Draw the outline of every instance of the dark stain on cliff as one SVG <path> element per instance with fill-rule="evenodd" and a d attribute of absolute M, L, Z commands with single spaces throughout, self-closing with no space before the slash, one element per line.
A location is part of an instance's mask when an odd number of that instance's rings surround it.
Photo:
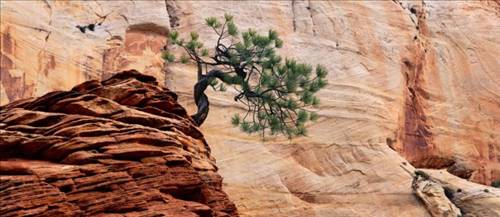
<path fill-rule="evenodd" d="M 9 28 L 7 27 L 5 32 L 0 35 L 0 39 L 2 52 L 0 54 L 0 81 L 6 92 L 6 96 L 9 102 L 19 99 L 31 96 L 34 91 L 34 85 L 26 85 L 25 75 L 23 72 L 22 76 L 15 76 L 10 73 L 10 70 L 14 69 L 14 63 L 10 56 L 14 56 L 15 42 L 11 36 L 9 32 Z"/>
<path fill-rule="evenodd" d="M 177 12 L 177 6 L 175 2 L 175 0 L 165 0 L 166 8 L 169 17 L 170 23 L 170 27 L 173 29 L 179 26 L 180 25 L 179 20 L 179 16 Z"/>
<path fill-rule="evenodd" d="M 434 136 L 431 130 L 431 125 L 428 121 L 427 115 L 425 111 L 426 100 L 429 98 L 428 94 L 423 88 L 424 79 L 423 78 L 424 73 L 425 55 L 419 44 L 417 45 L 413 62 L 407 59 L 403 59 L 402 69 L 405 79 L 405 97 L 403 109 L 403 118 L 402 129 L 400 132 L 399 139 L 402 144 L 400 151 L 412 165 L 418 168 L 434 168 L 438 169 L 450 167 L 455 163 L 453 159 L 447 156 L 440 156 L 440 154 L 434 151 L 435 147 L 434 140 Z"/>
<path fill-rule="evenodd" d="M 49 72 L 54 69 L 55 69 L 56 65 L 56 63 L 55 56 L 49 53 L 44 51 L 40 51 L 38 54 L 38 62 L 39 66 L 38 67 L 38 71 L 43 73 L 46 76 L 48 76 Z"/>
<path fill-rule="evenodd" d="M 139 24 L 135 24 L 128 27 L 126 31 L 129 32 L 142 32 L 150 34 L 155 34 L 160 35 L 167 36 L 169 31 L 168 30 L 166 27 L 161 26 L 154 23 L 141 23 Z"/>
<path fill-rule="evenodd" d="M 427 39 L 429 32 L 426 23 L 425 4 L 420 7 L 411 7 L 419 20 L 415 23 L 419 26 L 416 39 L 411 39 L 411 43 L 408 47 L 410 55 L 402 57 L 401 62 L 401 71 L 405 81 L 402 129 L 399 131 L 400 151 L 413 166 L 423 168 L 444 168 L 452 166 L 455 162 L 449 157 L 440 155 L 434 151 L 436 144 L 434 144 L 434 137 L 426 112 L 426 101 L 430 99 L 430 95 L 425 89 L 425 79 L 426 73 L 432 73 L 432 71 L 426 70 L 427 66 L 434 63 L 431 59 L 430 53 L 426 53 L 428 44 Z"/>
<path fill-rule="evenodd" d="M 125 37 L 123 38 L 119 36 L 113 36 L 108 39 L 108 48 L 104 50 L 102 57 L 102 71 L 101 78 L 104 79 L 111 77 L 114 71 L 126 70 L 128 66 L 133 62 L 125 56 L 129 55 L 137 57 L 142 56 L 145 50 L 150 50 L 154 53 L 160 53 L 165 45 L 167 36 L 169 31 L 167 27 L 158 25 L 158 24 L 147 22 L 149 23 L 140 23 L 129 26 L 125 33 Z"/>
<path fill-rule="evenodd" d="M 427 120 L 420 94 L 421 90 L 420 86 L 422 81 L 421 77 L 423 72 L 422 67 L 422 62 L 420 61 L 413 63 L 409 59 L 404 59 L 402 67 L 405 78 L 406 91 L 405 92 L 404 115 L 404 121 L 402 134 L 400 139 L 403 143 L 403 151 L 408 154 L 414 156 L 418 159 L 418 153 L 426 152 L 430 149 L 432 149 L 432 135 L 427 124 Z M 414 164 L 420 162 L 411 162 Z"/>

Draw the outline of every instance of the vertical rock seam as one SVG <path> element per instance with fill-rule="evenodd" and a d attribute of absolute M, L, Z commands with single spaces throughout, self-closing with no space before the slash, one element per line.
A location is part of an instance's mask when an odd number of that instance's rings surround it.
<path fill-rule="evenodd" d="M 169 17 L 170 23 L 170 24 L 171 29 L 174 29 L 180 25 L 179 22 L 179 17 L 177 13 L 177 6 L 175 2 L 175 0 L 165 0 L 166 8 Z"/>
<path fill-rule="evenodd" d="M 292 12 L 293 31 L 295 32 L 297 31 L 296 22 L 296 14 L 295 9 L 296 11 L 295 6 L 296 0 L 292 0 L 291 2 Z"/>
<path fill-rule="evenodd" d="M 433 135 L 430 129 L 431 127 L 429 123 L 425 112 L 426 102 L 431 95 L 425 89 L 425 73 L 430 73 L 426 69 L 429 64 L 435 64 L 429 57 L 429 52 L 431 52 L 428 40 L 429 32 L 426 22 L 425 2 L 422 1 L 421 5 L 415 5 L 408 9 L 410 18 L 415 25 L 416 30 L 416 34 L 412 40 L 412 44 L 408 46 L 410 53 L 410 57 L 403 57 L 401 67 L 405 82 L 404 97 L 404 101 L 401 128 L 399 134 L 400 147 L 395 148 L 406 157 L 413 166 L 421 168 L 442 168 L 450 166 L 454 163 L 452 159 L 433 155 L 433 150 L 436 146 L 433 142 Z M 416 22 L 412 16 L 416 16 Z M 400 6 L 406 10 L 401 4 Z"/>

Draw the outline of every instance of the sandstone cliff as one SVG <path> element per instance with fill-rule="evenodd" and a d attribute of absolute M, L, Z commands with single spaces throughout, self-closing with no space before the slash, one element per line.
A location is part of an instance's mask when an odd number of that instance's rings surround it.
<path fill-rule="evenodd" d="M 328 67 L 330 84 L 321 94 L 320 120 L 309 127 L 309 136 L 291 141 L 280 138 L 263 142 L 259 138 L 245 135 L 230 127 L 230 115 L 243 109 L 233 103 L 232 93 L 209 93 L 212 108 L 206 123 L 201 129 L 212 147 L 212 153 L 218 160 L 219 171 L 224 178 L 226 192 L 242 214 L 249 216 L 395 216 L 429 216 L 428 212 L 413 194 L 411 189 L 413 165 L 419 167 L 445 169 L 456 175 L 475 182 L 487 184 L 500 178 L 499 151 L 500 99 L 499 74 L 500 38 L 499 1 L 282 1 L 250 2 L 168 1 L 105 1 L 83 3 L 72 1 L 1 1 L 1 66 L 0 103 L 4 104 L 16 99 L 44 94 L 49 91 L 67 89 L 88 79 L 107 78 L 115 71 L 134 69 L 152 75 L 179 94 L 179 101 L 190 113 L 194 111 L 191 94 L 196 78 L 194 68 L 177 64 L 163 65 L 159 53 L 165 42 L 165 33 L 174 29 L 186 34 L 193 30 L 201 31 L 201 38 L 209 43 L 212 38 L 202 24 L 205 17 L 232 13 L 242 29 L 251 27 L 263 32 L 274 27 L 286 42 L 281 54 L 315 64 L 320 63 Z M 95 31 L 82 32 L 74 26 L 96 24 Z"/>
<path fill-rule="evenodd" d="M 176 101 L 176 94 L 158 86 L 154 77 L 142 75 L 134 71 L 127 71 L 115 75 L 110 79 L 100 82 L 93 80 L 77 86 L 71 91 L 58 91 L 49 93 L 39 98 L 19 101 L 0 108 L 0 205 L 0 216 L 204 216 L 237 216 L 234 205 L 222 190 L 222 179 L 218 173 L 208 146 L 200 131 L 195 127 L 183 108 Z"/>

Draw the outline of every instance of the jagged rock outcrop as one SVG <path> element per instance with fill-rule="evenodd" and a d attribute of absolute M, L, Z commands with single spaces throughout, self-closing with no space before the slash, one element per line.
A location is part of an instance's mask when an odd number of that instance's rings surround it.
<path fill-rule="evenodd" d="M 417 196 L 422 200 L 433 217 L 457 216 L 470 217 L 495 217 L 500 216 L 500 189 L 465 181 L 443 170 L 434 170 L 426 169 L 417 171 L 414 181 L 412 186 Z"/>
<path fill-rule="evenodd" d="M 236 1 L 221 3 L 206 1 L 133 1 L 72 1 L 1 1 L 1 66 L 0 103 L 5 104 L 16 99 L 42 95 L 49 91 L 68 89 L 88 79 L 108 78 L 112 72 L 133 69 L 152 75 L 180 95 L 178 100 L 191 114 L 196 110 L 192 98 L 192 87 L 196 80 L 195 67 L 178 64 L 163 65 L 159 51 L 164 46 L 165 32 L 175 29 L 182 34 L 200 30 L 200 39 L 208 46 L 213 38 L 203 24 L 205 17 L 232 13 L 241 30 L 253 28 L 263 32 L 271 28 L 276 29 L 286 44 L 279 52 L 285 57 L 293 57 L 314 64 L 321 63 L 329 69 L 329 85 L 321 93 L 320 121 L 309 126 L 309 136 L 291 141 L 280 138 L 261 141 L 257 136 L 248 136 L 231 127 L 230 116 L 245 109 L 235 105 L 231 89 L 226 93 L 209 93 L 212 108 L 207 120 L 201 129 L 212 146 L 212 153 L 218 160 L 219 172 L 224 178 L 225 190 L 245 216 L 395 216 L 430 216 L 425 207 L 411 191 L 412 175 L 403 169 L 411 166 L 447 169 L 454 174 L 474 182 L 487 184 L 500 178 L 499 161 L 500 139 L 499 74 L 500 38 L 498 1 L 268 1 L 261 3 L 250 1 Z M 87 25 L 97 23 L 94 31 L 81 32 L 75 25 Z"/>
<path fill-rule="evenodd" d="M 51 92 L 39 98 L 22 100 L 0 107 L 0 216 L 204 216 L 237 216 L 235 207 L 222 190 L 222 178 L 217 172 L 214 158 L 210 154 L 210 149 L 203 136 L 182 107 L 177 102 L 177 95 L 165 88 L 159 87 L 154 77 L 143 75 L 135 71 L 125 71 L 101 82 L 94 80 L 83 83 L 68 91 Z"/>
<path fill-rule="evenodd" d="M 463 216 L 461 212 L 447 197 L 447 193 L 442 186 L 436 183 L 431 180 L 426 176 L 416 175 L 412 184 L 412 187 L 416 195 L 420 198 L 427 208 L 433 217 L 456 217 Z"/>

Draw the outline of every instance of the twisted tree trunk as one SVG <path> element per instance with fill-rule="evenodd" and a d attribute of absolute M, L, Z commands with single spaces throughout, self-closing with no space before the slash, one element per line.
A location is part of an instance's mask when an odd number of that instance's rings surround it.
<path fill-rule="evenodd" d="M 194 99 L 198 109 L 194 115 L 191 115 L 191 117 L 199 127 L 203 124 L 208 114 L 209 110 L 209 103 L 208 98 L 205 92 L 209 84 L 211 78 L 217 78 L 224 82 L 224 73 L 219 70 L 215 69 L 210 71 L 204 75 L 199 74 L 197 82 L 194 87 Z"/>

